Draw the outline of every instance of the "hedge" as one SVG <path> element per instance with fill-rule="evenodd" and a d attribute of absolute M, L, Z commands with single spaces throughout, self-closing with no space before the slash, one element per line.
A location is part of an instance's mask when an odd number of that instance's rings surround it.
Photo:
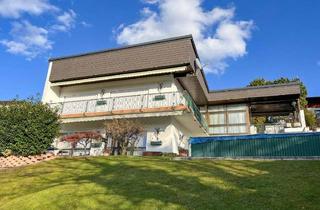
<path fill-rule="evenodd" d="M 52 110 L 49 106 L 37 101 L 17 101 L 0 107 L 0 154 L 1 154 L 9 150 L 15 155 L 20 155 L 24 156 L 40 154 L 46 151 L 50 146 L 55 138 L 58 134 L 60 126 L 59 117 L 56 110 Z"/>

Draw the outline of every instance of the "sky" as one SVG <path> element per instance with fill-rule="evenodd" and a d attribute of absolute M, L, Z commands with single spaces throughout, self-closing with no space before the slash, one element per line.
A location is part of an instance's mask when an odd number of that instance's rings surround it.
<path fill-rule="evenodd" d="M 188 34 L 192 34 L 204 68 L 210 89 L 215 90 L 241 87 L 245 86 L 252 80 L 256 78 L 275 79 L 280 77 L 299 78 L 306 84 L 310 96 L 320 96 L 320 1 L 316 0 L 258 0 L 254 1 L 240 0 L 125 0 L 110 1 L 89 0 L 0 0 L 0 100 L 8 100 L 14 98 L 26 98 L 38 94 L 42 94 L 47 72 L 49 58 L 54 57 L 93 51 L 142 42 Z"/>

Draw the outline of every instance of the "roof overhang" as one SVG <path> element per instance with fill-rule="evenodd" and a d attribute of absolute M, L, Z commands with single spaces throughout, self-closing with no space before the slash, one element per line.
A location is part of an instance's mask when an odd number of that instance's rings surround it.
<path fill-rule="evenodd" d="M 207 104 L 207 101 L 205 93 L 199 81 L 197 76 L 193 75 L 188 75 L 184 77 L 177 77 L 176 79 L 179 81 L 183 88 L 187 90 L 197 105 L 203 105 Z"/>
<path fill-rule="evenodd" d="M 279 100 L 275 100 L 251 102 L 249 108 L 250 106 L 250 111 L 252 116 L 284 116 L 289 114 L 292 113 L 297 110 L 297 102 L 293 101 L 289 99 L 285 100 L 286 99 L 277 99 Z"/>
<path fill-rule="evenodd" d="M 232 89 L 217 91 L 212 91 L 208 93 L 208 104 L 210 105 L 221 104 L 236 103 L 249 102 L 260 101 L 281 100 L 288 99 L 297 100 L 300 95 L 300 87 L 299 83 L 289 83 L 287 84 L 269 85 L 265 86 L 245 87 L 247 88 Z"/>
<path fill-rule="evenodd" d="M 307 107 L 310 108 L 320 108 L 320 97 L 308 97 L 307 99 L 308 103 Z"/>
<path fill-rule="evenodd" d="M 85 84 L 90 83 L 107 81 L 116 80 L 126 79 L 142 77 L 146 76 L 150 76 L 168 74 L 178 72 L 184 72 L 189 68 L 186 66 L 181 66 L 179 67 L 167 68 L 154 70 L 138 72 L 121 74 L 106 76 L 101 77 L 97 77 L 82 79 L 66 81 L 58 82 L 53 82 L 52 81 L 51 86 L 67 86 L 81 84 Z"/>

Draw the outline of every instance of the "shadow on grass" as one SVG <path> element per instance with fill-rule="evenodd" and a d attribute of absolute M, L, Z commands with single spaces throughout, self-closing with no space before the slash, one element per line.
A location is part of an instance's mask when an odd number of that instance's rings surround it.
<path fill-rule="evenodd" d="M 320 162 L 312 161 L 307 162 L 289 161 L 210 161 L 206 160 L 192 161 L 171 161 L 167 159 L 155 158 L 83 158 L 81 159 L 60 159 L 29 167 L 8 171 L 0 174 L 2 191 L 0 195 L 0 208 L 19 207 L 23 209 L 41 208 L 56 209 L 299 209 L 303 208 L 310 209 L 318 207 L 319 199 L 314 194 L 320 193 L 318 181 L 320 169 Z"/>

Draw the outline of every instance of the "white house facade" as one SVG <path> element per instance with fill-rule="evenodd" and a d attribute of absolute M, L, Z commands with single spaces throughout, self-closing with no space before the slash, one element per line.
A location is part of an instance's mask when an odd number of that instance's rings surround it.
<path fill-rule="evenodd" d="M 192 136 L 221 135 L 237 135 L 254 133 L 258 131 L 251 122 L 252 116 L 259 116 L 264 114 L 293 115 L 296 127 L 303 128 L 303 122 L 298 104 L 300 92 L 299 85 L 295 84 L 216 91 L 209 91 L 192 36 L 183 36 L 119 48 L 71 56 L 50 59 L 47 77 L 44 89 L 42 101 L 58 109 L 62 124 L 61 135 L 83 131 L 98 131 L 104 135 L 104 125 L 113 119 L 136 119 L 144 128 L 144 133 L 139 143 L 136 153 L 138 154 L 158 152 L 179 154 L 179 149 L 188 149 L 188 139 Z M 56 141 L 55 147 L 66 147 L 63 143 Z M 271 125 L 276 133 L 276 125 Z"/>

